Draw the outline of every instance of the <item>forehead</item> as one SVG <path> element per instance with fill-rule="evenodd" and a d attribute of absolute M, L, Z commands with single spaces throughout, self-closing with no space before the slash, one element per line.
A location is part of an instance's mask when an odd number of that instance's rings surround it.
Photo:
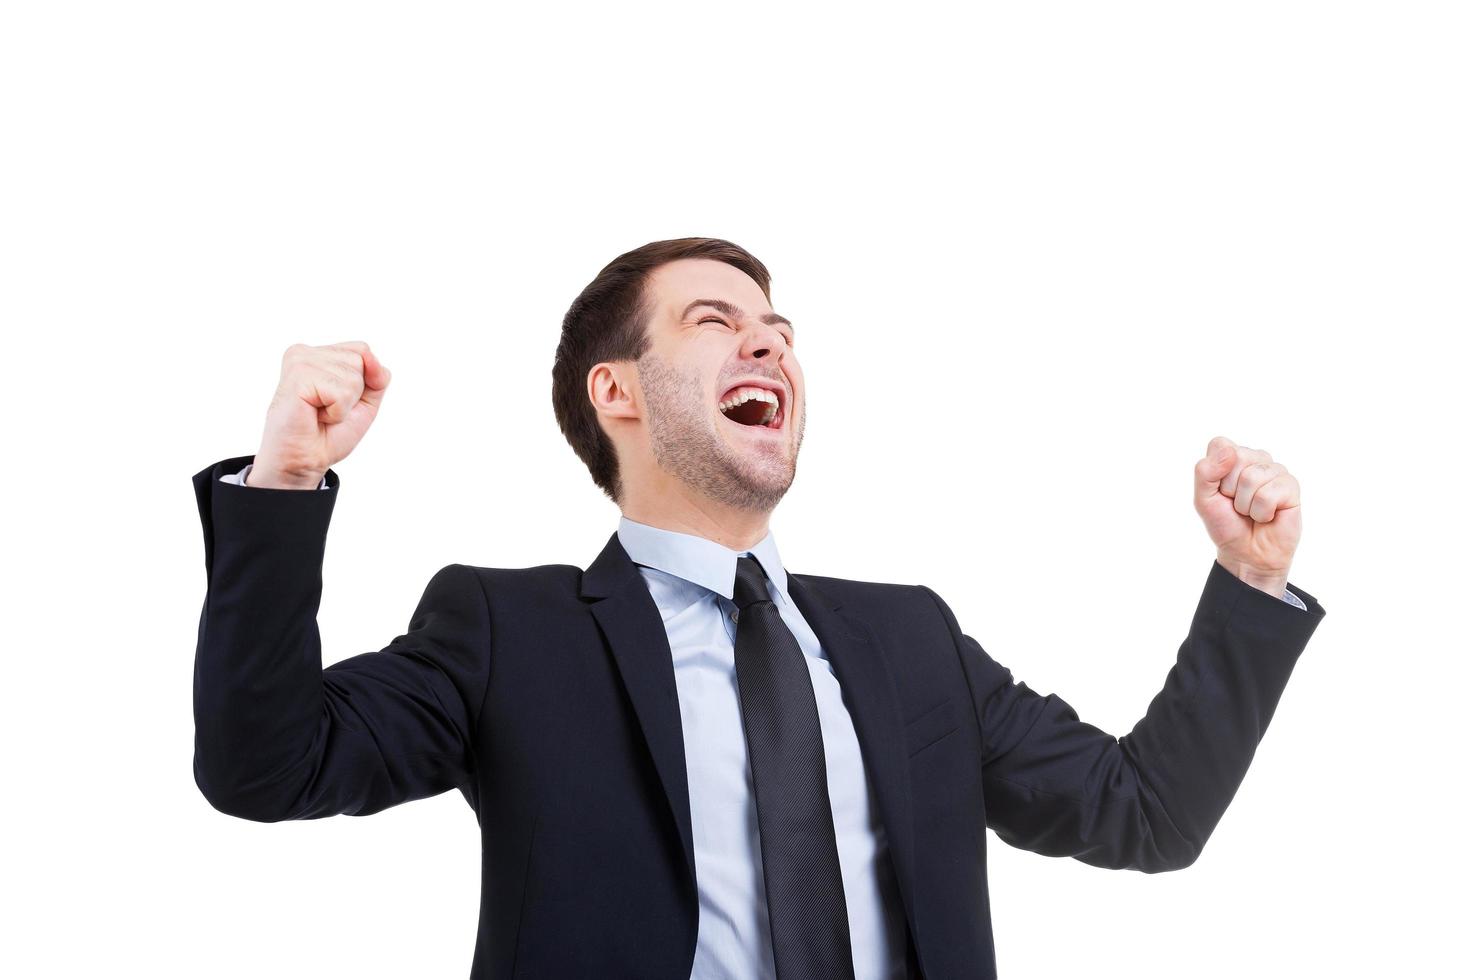
<path fill-rule="evenodd" d="M 693 300 L 701 298 L 724 299 L 750 314 L 770 313 L 771 307 L 758 284 L 742 271 L 724 262 L 709 259 L 696 258 L 677 260 L 663 265 L 652 272 L 647 283 L 648 294 L 654 305 L 658 318 L 670 321 L 678 320 L 687 305 Z"/>

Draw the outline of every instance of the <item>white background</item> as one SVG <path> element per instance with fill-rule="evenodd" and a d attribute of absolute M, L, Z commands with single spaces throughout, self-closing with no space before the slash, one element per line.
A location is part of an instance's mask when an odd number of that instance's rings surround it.
<path fill-rule="evenodd" d="M 205 575 L 191 474 L 254 449 L 286 346 L 366 339 L 395 373 L 379 423 L 345 463 L 328 546 L 320 621 L 327 661 L 382 647 L 403 629 L 431 573 L 451 561 L 503 567 L 592 561 L 618 519 L 556 429 L 548 393 L 559 320 L 574 295 L 613 255 L 655 239 L 704 234 L 738 241 L 772 268 L 774 307 L 794 320 L 811 402 L 798 479 L 771 524 L 790 570 L 932 586 L 994 658 L 1109 732 L 1126 733 L 1165 680 L 1214 557 L 1191 503 L 1192 467 L 1215 434 L 1270 452 L 1302 481 L 1305 532 L 1291 577 L 1329 610 L 1299 663 L 1247 778 L 1197 864 L 1178 874 L 1113 872 L 1011 849 L 989 834 L 994 927 L 1003 978 L 1445 977 L 1466 968 L 1467 790 L 1470 281 L 1470 24 L 1463 5 L 1420 3 L 1144 3 L 923 7 L 296 3 L 7 4 L 0 26 L 0 299 L 6 515 L 3 725 L 7 976 L 465 977 L 478 909 L 478 826 L 458 793 L 363 818 L 258 825 L 213 811 L 192 783 L 191 667 Z"/>

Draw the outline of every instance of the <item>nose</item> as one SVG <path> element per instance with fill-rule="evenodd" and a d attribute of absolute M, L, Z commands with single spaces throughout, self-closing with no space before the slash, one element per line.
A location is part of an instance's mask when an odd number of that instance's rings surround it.
<path fill-rule="evenodd" d="M 781 361 L 787 350 L 786 339 L 775 325 L 756 323 L 749 328 L 743 341 L 742 356 L 756 359 L 771 358 L 774 363 Z"/>

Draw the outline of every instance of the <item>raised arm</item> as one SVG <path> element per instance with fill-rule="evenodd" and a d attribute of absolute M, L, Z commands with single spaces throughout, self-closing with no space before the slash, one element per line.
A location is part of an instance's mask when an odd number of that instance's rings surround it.
<path fill-rule="evenodd" d="M 199 627 L 194 673 L 195 779 L 206 799 L 224 813 L 259 821 L 317 818 L 337 814 L 367 815 L 397 804 L 459 788 L 475 806 L 473 745 L 478 713 L 486 682 L 490 642 L 487 603 L 475 570 L 462 564 L 444 567 L 431 578 L 405 632 L 378 651 L 350 657 L 323 669 L 316 615 L 322 590 L 321 568 L 328 523 L 338 488 L 337 473 L 328 471 L 329 488 L 319 493 L 252 489 L 219 481 L 251 460 L 243 457 L 217 463 L 194 477 L 206 539 L 207 590 Z"/>
<path fill-rule="evenodd" d="M 957 644 L 982 732 L 985 821 L 1007 844 L 1048 855 L 1071 857 L 1099 867 L 1156 872 L 1183 869 L 1197 858 L 1245 775 L 1298 658 L 1325 612 L 1313 596 L 1295 585 L 1308 610 L 1302 610 L 1241 581 L 1214 560 L 1187 636 L 1161 689 L 1130 733 L 1118 738 L 1086 722 L 1058 694 L 1039 695 L 991 658 L 976 640 L 962 632 L 948 606 L 932 591 Z"/>
<path fill-rule="evenodd" d="M 283 358 L 283 380 L 269 413 L 261 453 L 220 461 L 193 477 L 204 536 L 207 588 L 199 625 L 194 672 L 195 780 L 208 801 L 222 812 L 259 821 L 316 818 L 340 813 L 362 815 L 458 787 L 475 806 L 474 733 L 488 674 L 489 606 L 474 568 L 448 565 L 431 578 L 405 632 L 382 649 L 343 660 L 324 670 L 316 617 L 322 590 L 322 558 L 340 479 L 328 466 L 347 455 L 365 431 L 374 411 L 361 408 L 363 397 L 380 398 L 389 376 L 363 345 L 310 348 L 296 346 Z M 245 486 L 224 479 L 254 463 Z"/>
<path fill-rule="evenodd" d="M 1326 611 L 1313 596 L 1296 586 L 1288 590 L 1288 571 L 1301 531 L 1298 482 L 1266 453 L 1216 437 L 1194 469 L 1194 503 L 1218 549 L 1186 637 L 1161 689 L 1130 733 L 1117 738 L 1079 719 L 1075 711 L 1055 693 L 1041 697 L 991 658 L 977 641 L 962 633 L 951 610 L 931 591 L 949 626 L 966 674 L 982 736 L 985 821 L 1008 844 L 1045 854 L 1071 857 L 1096 866 L 1156 872 L 1183 868 L 1195 860 L 1235 794 L 1262 739 L 1295 664 Z"/>

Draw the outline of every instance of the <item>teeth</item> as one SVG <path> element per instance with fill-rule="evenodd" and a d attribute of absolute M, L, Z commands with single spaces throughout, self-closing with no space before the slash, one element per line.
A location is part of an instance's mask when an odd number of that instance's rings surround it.
<path fill-rule="evenodd" d="M 755 400 L 766 402 L 766 409 L 764 414 L 757 424 L 761 426 L 769 426 L 775 418 L 779 408 L 779 398 L 775 392 L 765 389 L 753 387 L 741 387 L 730 398 L 720 403 L 718 407 L 723 413 L 727 413 L 748 401 Z"/>
<path fill-rule="evenodd" d="M 750 400 L 756 399 L 768 402 L 770 406 L 768 418 L 774 413 L 779 400 L 774 392 L 764 389 L 748 387 L 739 388 L 728 400 L 719 403 L 719 407 L 724 413 Z"/>

